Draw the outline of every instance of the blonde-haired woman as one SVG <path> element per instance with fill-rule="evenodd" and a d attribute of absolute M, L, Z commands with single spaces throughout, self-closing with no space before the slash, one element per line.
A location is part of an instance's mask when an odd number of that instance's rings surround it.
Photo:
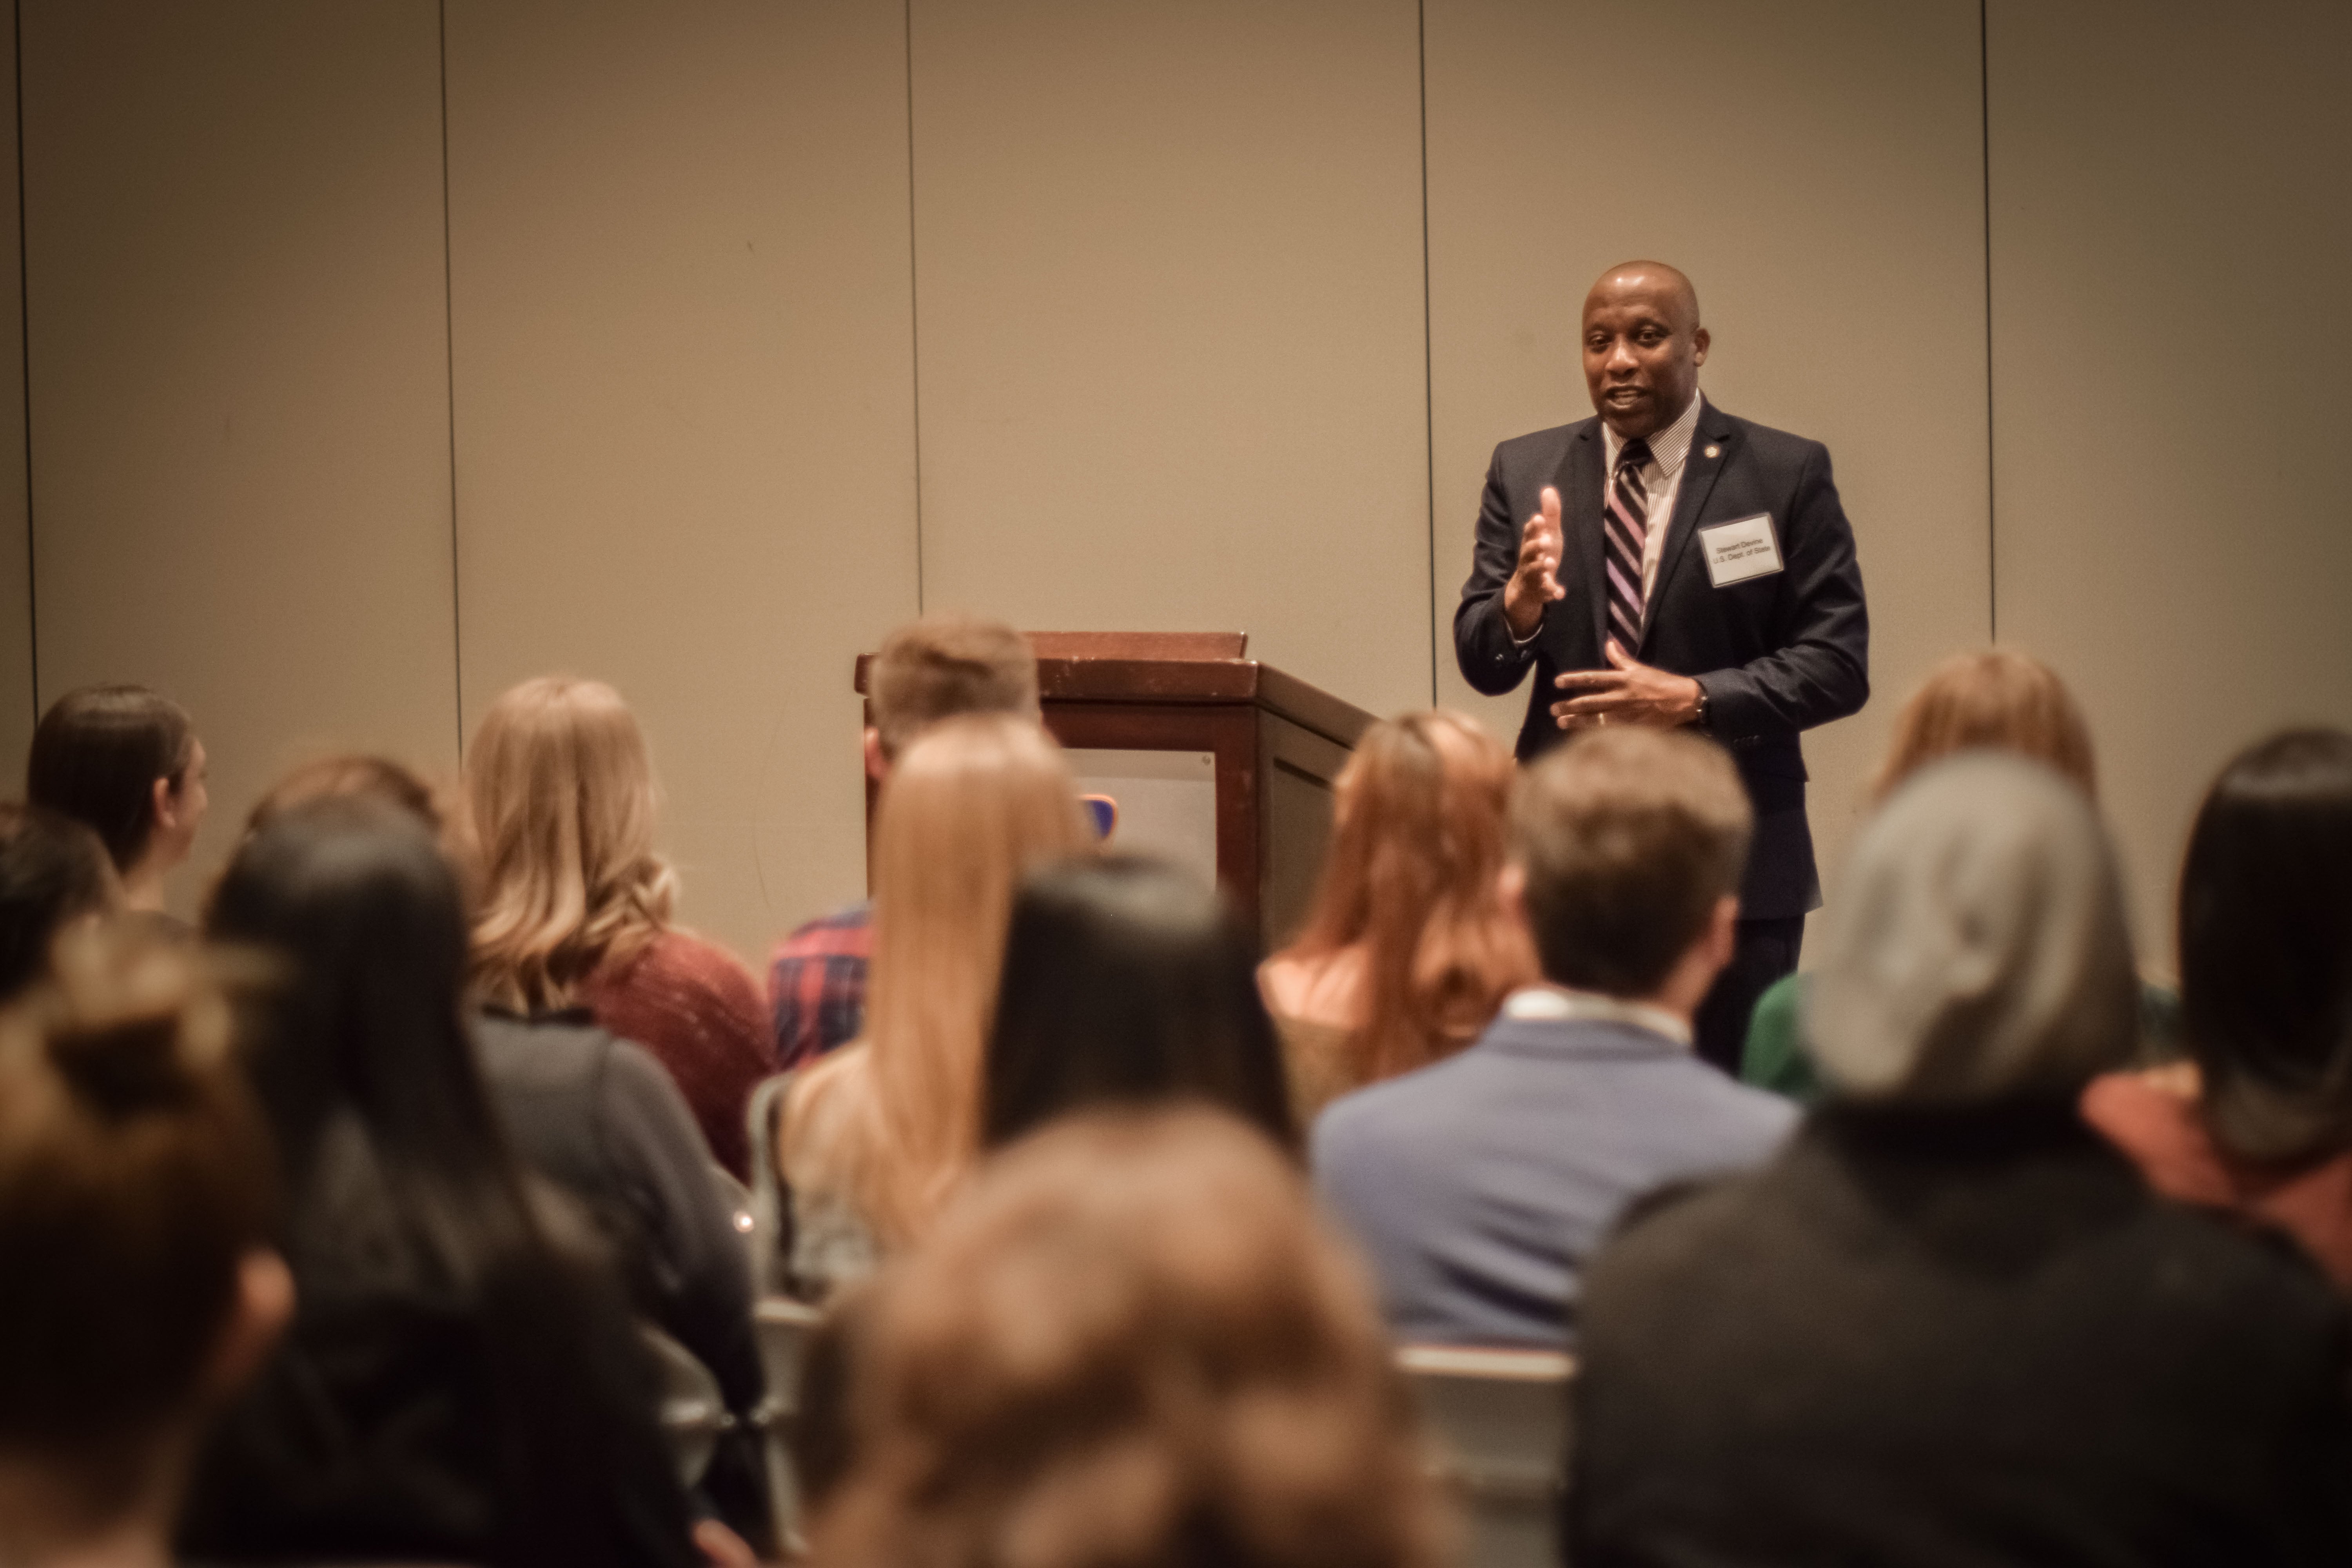
<path fill-rule="evenodd" d="M 982 1059 L 1014 888 L 1028 868 L 1079 851 L 1087 842 L 1071 774 L 1058 747 L 1032 719 L 995 715 L 953 718 L 926 731 L 895 763 L 881 796 L 873 847 L 874 945 L 864 1035 L 798 1078 L 786 1096 L 779 1150 L 780 1173 L 793 1194 L 792 1273 L 796 1289 L 816 1298 L 872 1270 L 878 1255 L 919 1236 L 977 1156 Z"/>
<path fill-rule="evenodd" d="M 1475 1039 L 1510 992 L 1540 977 L 1528 934 L 1503 909 L 1496 889 L 1505 852 L 1505 819 L 1515 773 L 1511 755 L 1468 716 L 1432 710 L 1381 721 L 1366 732 L 1337 782 L 1334 832 L 1315 900 L 1299 936 L 1261 968 L 1261 986 L 1282 1033 L 1297 1112 L 1303 1127 L 1328 1100 L 1356 1088 L 1428 1065 Z"/>
<path fill-rule="evenodd" d="M 647 750 L 635 718 L 618 693 L 601 682 L 551 676 L 523 682 L 494 702 L 477 732 L 465 762 L 466 830 L 478 885 L 472 935 L 474 973 L 484 1002 L 494 1010 L 529 1017 L 585 1009 L 605 1031 L 646 1047 L 676 1079 L 717 1160 L 740 1177 L 749 1173 L 744 1110 L 751 1091 L 772 1068 L 772 1039 L 756 981 L 727 950 L 671 925 L 677 878 L 654 847 L 658 799 Z"/>

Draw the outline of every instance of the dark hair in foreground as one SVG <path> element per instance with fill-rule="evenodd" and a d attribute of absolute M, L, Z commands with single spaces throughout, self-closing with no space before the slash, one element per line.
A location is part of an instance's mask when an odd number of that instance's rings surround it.
<path fill-rule="evenodd" d="M 313 1304 L 372 1292 L 388 1301 L 436 1300 L 464 1315 L 490 1392 L 489 1432 L 474 1434 L 497 1475 L 478 1478 L 497 1503 L 495 1559 L 610 1563 L 625 1554 L 612 1477 L 635 1433 L 652 1446 L 650 1392 L 616 1286 L 583 1254 L 543 1195 L 526 1192 L 477 1066 L 466 1021 L 467 924 L 454 872 L 424 826 L 405 811 L 376 800 L 326 797 L 278 813 L 246 842 L 214 891 L 208 934 L 273 956 L 282 972 L 255 1006 L 253 1074 L 298 1194 L 287 1249 L 301 1296 L 292 1342 L 310 1349 L 306 1332 L 351 1332 L 351 1319 L 321 1331 Z M 265 1439 L 236 1453 L 247 1490 L 214 1489 L 191 1542 L 212 1556 L 252 1555 L 252 1520 L 314 1481 L 280 1482 L 257 1454 L 277 1458 Z M 317 1541 L 268 1541 L 267 1545 L 319 1556 Z M 354 1239 L 373 1218 L 389 1236 Z M 467 1370 L 434 1363 L 434 1373 L 462 1379 Z"/>
<path fill-rule="evenodd" d="M 114 873 L 100 841 L 83 825 L 36 806 L 0 804 L 0 1002 L 11 998 L 47 970 L 51 944 L 63 926 L 82 916 L 112 908 L 118 895 Z"/>
<path fill-rule="evenodd" d="M 55 981 L 0 1016 L 0 1445 L 53 1458 L 79 1451 L 111 1469 L 159 1425 L 184 1414 L 236 1300 L 241 1258 L 264 1243 L 271 1216 L 272 1162 L 267 1132 L 231 1054 L 228 1010 L 184 946 L 123 931 L 89 931 L 60 946 Z"/>
<path fill-rule="evenodd" d="M 1244 1118 L 1287 1148 L 1297 1142 L 1279 1045 L 1255 983 L 1255 949 L 1220 894 L 1188 873 L 1150 858 L 1124 856 L 1062 862 L 1030 876 L 1015 897 L 983 1075 L 982 1142 L 997 1147 L 1071 1110 L 1108 1103 L 1133 1106 L 1186 1097 L 1217 1105 Z"/>
<path fill-rule="evenodd" d="M 2255 1160 L 2304 1160 L 2352 1144 L 2352 733 L 2315 729 L 2284 732 L 2240 752 L 2217 777 L 2194 823 L 2182 875 L 2178 924 L 2185 1033 L 2202 1074 L 2205 1111 L 2214 1136 L 2231 1152 Z"/>
<path fill-rule="evenodd" d="M 1712 742 L 1686 734 L 1630 728 L 1588 731 L 1524 770 L 1511 810 L 1512 858 L 1524 869 L 1527 912 L 1545 975 L 1561 984 L 1624 998 L 1654 993 L 1706 929 L 1717 900 L 1738 890 L 1752 833 L 1752 812 L 1729 755 Z"/>
<path fill-rule="evenodd" d="M 814 1560 L 841 1568 L 1423 1568 L 1445 1561 L 1449 1521 L 1424 1466 L 1412 1411 L 1365 1279 L 1320 1225 L 1300 1173 L 1265 1140 L 1221 1112 L 1191 1109 L 1074 1115 L 1003 1152 L 949 1207 L 925 1240 L 885 1268 L 849 1340 L 852 1463 L 816 1523 Z"/>
<path fill-rule="evenodd" d="M 29 802 L 85 824 L 99 835 L 118 871 L 128 871 L 144 854 L 155 825 L 152 786 L 161 778 L 176 791 L 193 757 L 195 737 L 187 714 L 175 703 L 145 688 L 127 683 L 80 688 L 59 698 L 39 721 L 28 754 L 26 794 Z"/>

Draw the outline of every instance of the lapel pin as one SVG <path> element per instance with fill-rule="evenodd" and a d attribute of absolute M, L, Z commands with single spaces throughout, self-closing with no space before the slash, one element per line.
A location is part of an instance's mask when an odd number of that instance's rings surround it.
<path fill-rule="evenodd" d="M 1718 445 L 1709 445 L 1705 449 L 1704 455 L 1710 459 L 1717 458 L 1721 452 Z"/>

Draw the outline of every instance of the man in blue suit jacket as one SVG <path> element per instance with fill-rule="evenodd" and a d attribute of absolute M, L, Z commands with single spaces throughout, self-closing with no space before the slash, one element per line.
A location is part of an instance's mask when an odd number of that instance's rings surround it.
<path fill-rule="evenodd" d="M 1316 1122 L 1310 1146 L 1315 1182 L 1326 1203 L 1370 1258 L 1391 1330 L 1413 1342 L 1557 1345 L 1572 1331 L 1580 1271 L 1629 1202 L 1667 1184 L 1759 1165 L 1787 1134 L 1797 1114 L 1788 1101 L 1733 1081 L 1691 1055 L 1691 1015 L 1730 955 L 1751 816 L 1738 776 L 1723 751 L 1694 738 L 1632 727 L 1592 734 L 1530 766 L 1515 797 L 1504 898 L 1526 919 L 1549 984 L 1517 992 L 1480 1039 L 1453 1058 L 1339 1099 Z"/>
<path fill-rule="evenodd" d="M 1743 881 L 1738 950 L 1697 1023 L 1701 1055 L 1735 1072 L 1755 998 L 1796 965 L 1805 914 L 1822 901 L 1805 806 L 1801 731 L 1856 712 L 1867 698 L 1867 615 L 1854 544 L 1822 445 L 1723 414 L 1700 396 L 1696 381 L 1710 344 L 1689 279 L 1663 263 L 1635 261 L 1612 269 L 1595 284 L 1583 307 L 1583 363 L 1596 417 L 1506 441 L 1496 448 L 1485 486 L 1472 572 L 1454 621 L 1458 665 L 1471 687 L 1498 696 L 1536 673 L 1517 752 L 1527 762 L 1576 729 L 1603 724 L 1697 728 L 1732 751 L 1756 814 L 1753 855 Z M 1612 491 L 1625 485 L 1618 542 L 1612 543 Z"/>

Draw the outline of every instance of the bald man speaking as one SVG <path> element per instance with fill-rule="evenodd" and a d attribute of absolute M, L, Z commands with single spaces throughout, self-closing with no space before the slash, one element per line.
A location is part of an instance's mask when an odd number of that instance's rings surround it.
<path fill-rule="evenodd" d="M 1583 727 L 1632 724 L 1697 730 L 1730 750 L 1756 812 L 1755 837 L 1742 887 L 1736 950 L 1696 1019 L 1700 1054 L 1736 1073 L 1748 1015 L 1761 991 L 1797 965 L 1805 914 L 1822 901 L 1805 803 L 1801 731 L 1858 711 L 1868 696 L 1866 607 L 1854 544 L 1822 444 L 1737 418 L 1709 405 L 1697 387 L 1710 342 L 1690 279 L 1664 263 L 1635 261 L 1612 268 L 1592 286 L 1582 311 L 1582 365 L 1596 416 L 1501 442 L 1486 476 L 1472 571 L 1454 622 L 1458 666 L 1475 689 L 1501 696 L 1534 671 L 1535 687 L 1516 749 L 1524 762 Z"/>

